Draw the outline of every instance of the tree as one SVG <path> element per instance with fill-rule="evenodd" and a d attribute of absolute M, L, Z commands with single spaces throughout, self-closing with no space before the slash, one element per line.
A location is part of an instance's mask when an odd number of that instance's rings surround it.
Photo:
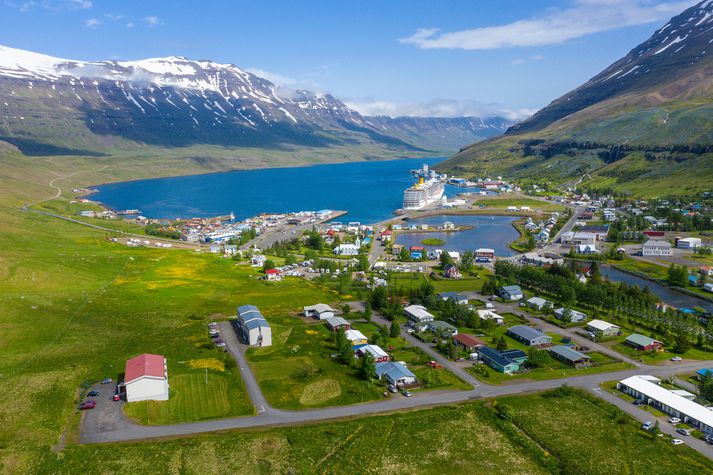
<path fill-rule="evenodd" d="M 471 271 L 473 267 L 475 260 L 475 254 L 470 250 L 465 250 L 461 256 L 461 259 L 459 267 L 461 271 L 466 272 Z"/>
<path fill-rule="evenodd" d="M 573 314 L 572 310 L 568 308 L 564 308 L 562 314 L 561 320 L 566 323 L 571 323 L 572 321 Z"/>
<path fill-rule="evenodd" d="M 447 251 L 443 250 L 445 251 L 441 252 L 439 260 L 440 260 L 440 264 L 443 269 L 445 269 L 445 267 L 454 263 L 453 260 Z"/>
<path fill-rule="evenodd" d="M 297 258 L 295 255 L 291 254 L 288 254 L 285 260 L 285 264 L 287 265 L 291 265 L 296 263 L 297 262 Z"/>
<path fill-rule="evenodd" d="M 713 400 L 713 376 L 710 372 L 706 372 L 704 376 L 701 377 L 699 388 L 700 395 L 711 403 Z"/>
<path fill-rule="evenodd" d="M 373 357 L 368 353 L 366 353 L 362 356 L 360 364 L 359 371 L 361 378 L 368 381 L 372 378 L 376 371 L 375 364 Z"/>
<path fill-rule="evenodd" d="M 265 260 L 263 266 L 263 270 L 266 270 L 273 269 L 276 267 L 274 261 L 273 261 L 269 259 L 267 260 Z"/>
<path fill-rule="evenodd" d="M 390 327 L 389 334 L 391 338 L 397 338 L 400 334 L 400 327 L 399 322 L 395 321 L 393 322 L 392 322 Z"/>
<path fill-rule="evenodd" d="M 404 261 L 409 261 L 411 260 L 409 251 L 406 247 L 402 247 L 399 253 L 399 260 Z"/>
<path fill-rule="evenodd" d="M 344 364 L 350 364 L 353 360 L 353 353 L 350 341 L 346 337 L 343 328 L 340 328 L 337 332 L 336 339 L 338 354 L 338 359 Z"/>
<path fill-rule="evenodd" d="M 318 255 L 316 251 L 312 249 L 307 249 L 304 254 L 306 260 L 312 260 L 316 259 Z"/>
<path fill-rule="evenodd" d="M 673 352 L 681 354 L 686 352 L 691 348 L 691 344 L 689 340 L 684 335 L 680 335 L 676 337 L 675 342 L 672 348 Z"/>
<path fill-rule="evenodd" d="M 499 351 L 503 351 L 507 350 L 507 343 L 503 336 L 501 336 L 497 343 L 496 348 Z"/>
<path fill-rule="evenodd" d="M 350 313 L 351 309 L 349 305 L 347 304 L 343 304 L 342 307 L 342 314 L 344 318 L 347 318 Z"/>
<path fill-rule="evenodd" d="M 599 265 L 596 261 L 592 261 L 590 265 L 590 280 L 593 282 L 597 283 L 601 282 L 602 277 L 601 274 L 600 270 Z"/>
<path fill-rule="evenodd" d="M 318 251 L 324 250 L 325 243 L 324 238 L 316 231 L 311 231 L 308 235 L 307 242 L 307 246 L 312 249 Z"/>
<path fill-rule="evenodd" d="M 533 367 L 540 367 L 549 366 L 552 361 L 549 353 L 545 350 L 540 349 L 535 347 L 531 347 L 528 351 L 528 364 Z"/>
<path fill-rule="evenodd" d="M 373 312 L 371 303 L 368 301 L 365 302 L 364 316 L 365 320 L 369 322 L 372 320 Z"/>

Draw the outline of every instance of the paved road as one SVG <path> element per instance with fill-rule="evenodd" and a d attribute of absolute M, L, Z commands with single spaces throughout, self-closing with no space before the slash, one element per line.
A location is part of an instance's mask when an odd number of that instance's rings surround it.
<path fill-rule="evenodd" d="M 235 327 L 229 322 L 223 322 L 218 324 L 220 334 L 228 349 L 235 359 L 239 369 L 242 379 L 245 384 L 250 399 L 259 414 L 268 411 L 272 409 L 267 402 L 245 357 L 245 351 L 248 347 L 239 340 L 236 334 Z"/>
<path fill-rule="evenodd" d="M 591 390 L 599 397 L 614 405 L 641 422 L 658 420 L 660 431 L 663 433 L 682 440 L 688 445 L 710 459 L 713 459 L 713 447 L 703 441 L 690 436 L 684 436 L 675 432 L 676 427 L 668 422 L 668 416 L 656 418 L 653 414 L 649 413 L 609 392 L 602 388 L 592 388 Z"/>

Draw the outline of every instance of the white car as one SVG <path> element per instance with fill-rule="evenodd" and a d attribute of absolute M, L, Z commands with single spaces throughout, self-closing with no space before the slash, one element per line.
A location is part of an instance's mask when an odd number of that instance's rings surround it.
<path fill-rule="evenodd" d="M 668 422 L 675 425 L 675 424 L 679 424 L 681 421 L 681 419 L 676 417 L 673 417 L 669 419 Z"/>
<path fill-rule="evenodd" d="M 680 445 L 684 443 L 683 440 L 679 439 L 672 439 L 671 442 L 674 445 Z"/>
<path fill-rule="evenodd" d="M 678 356 L 677 356 L 670 358 L 670 361 L 675 362 L 683 361 L 682 360 L 682 358 Z"/>

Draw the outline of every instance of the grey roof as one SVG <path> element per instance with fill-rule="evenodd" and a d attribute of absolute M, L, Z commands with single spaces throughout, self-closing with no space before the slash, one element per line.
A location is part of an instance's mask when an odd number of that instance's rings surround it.
<path fill-rule="evenodd" d="M 552 347 L 548 350 L 558 355 L 569 361 L 575 361 L 579 360 L 584 359 L 590 360 L 591 358 L 585 354 L 575 350 L 568 346 L 562 345 Z"/>
<path fill-rule="evenodd" d="M 252 305 L 244 305 L 237 308 L 237 314 L 241 316 L 251 312 L 255 312 L 260 313 L 259 309 L 256 306 Z"/>
<path fill-rule="evenodd" d="M 244 323 L 245 328 L 249 330 L 256 328 L 263 327 L 270 328 L 269 324 L 265 319 L 261 318 L 257 318 L 251 320 Z"/>
<path fill-rule="evenodd" d="M 336 327 L 342 325 L 349 325 L 349 322 L 345 319 L 341 317 L 331 317 L 327 319 L 326 320 L 327 324 L 332 327 Z"/>
<path fill-rule="evenodd" d="M 467 296 L 464 294 L 457 292 L 442 292 L 437 294 L 438 297 L 442 299 L 464 300 L 468 300 Z"/>
<path fill-rule="evenodd" d="M 512 294 L 513 293 L 522 293 L 520 286 L 516 285 L 510 285 L 508 286 L 503 286 L 501 290 L 505 291 Z"/>
<path fill-rule="evenodd" d="M 436 320 L 433 321 L 428 323 L 428 326 L 437 328 L 443 330 L 445 329 L 450 330 L 456 330 L 456 327 L 444 321 Z"/>
<path fill-rule="evenodd" d="M 517 325 L 508 329 L 508 333 L 516 335 L 526 340 L 530 341 L 544 336 L 549 337 L 546 334 L 536 329 L 523 325 Z"/>
<path fill-rule="evenodd" d="M 399 363 L 393 362 L 383 362 L 376 364 L 376 373 L 379 378 L 383 375 L 387 375 L 391 379 L 395 381 L 403 377 L 407 377 L 416 378 L 416 376 L 407 368 L 403 365 Z"/>

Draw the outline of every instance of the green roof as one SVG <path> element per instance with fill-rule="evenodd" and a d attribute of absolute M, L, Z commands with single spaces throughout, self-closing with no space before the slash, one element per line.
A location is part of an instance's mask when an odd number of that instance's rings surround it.
<path fill-rule="evenodd" d="M 639 346 L 648 346 L 658 341 L 644 335 L 638 334 L 632 334 L 626 338 L 626 341 L 633 343 Z"/>

